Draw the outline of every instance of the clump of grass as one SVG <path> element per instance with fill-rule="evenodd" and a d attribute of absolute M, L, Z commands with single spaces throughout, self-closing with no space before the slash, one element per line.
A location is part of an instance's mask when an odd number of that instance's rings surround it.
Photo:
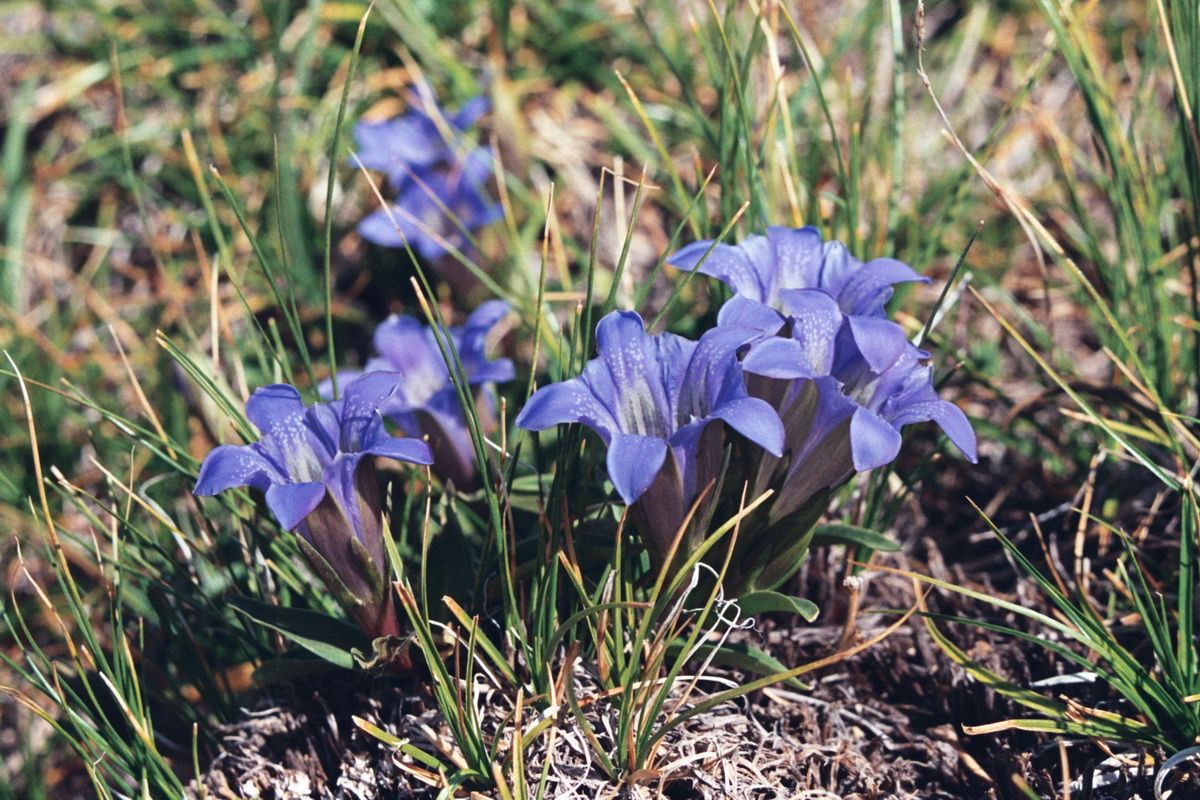
<path fill-rule="evenodd" d="M 923 580 L 1028 618 L 1038 634 L 963 619 L 1046 648 L 1108 686 L 1121 701 L 1116 707 L 1089 706 L 1069 696 L 1048 697 L 1031 687 L 1020 686 L 977 663 L 934 625 L 940 616 L 926 613 L 927 629 L 945 652 L 972 676 L 1038 714 L 969 727 L 974 734 L 1019 729 L 1091 738 L 1109 747 L 1120 742 L 1162 748 L 1169 754 L 1194 745 L 1200 735 L 1195 668 L 1200 652 L 1194 621 L 1198 524 L 1193 465 L 1197 451 L 1194 411 L 1200 398 L 1191 380 L 1196 343 L 1189 319 L 1195 315 L 1196 291 L 1191 245 L 1196 221 L 1165 198 L 1193 195 L 1196 183 L 1195 124 L 1188 106 L 1196 83 L 1181 67 L 1177 54 L 1195 40 L 1194 22 L 1152 6 L 1143 23 L 1157 34 L 1141 65 L 1141 85 L 1133 95 L 1119 98 L 1112 75 L 1119 67 L 1083 33 L 1090 20 L 1054 3 L 1038 3 L 1042 15 L 1080 93 L 1095 151 L 1089 151 L 1056 131 L 1053 138 L 1065 168 L 1061 179 L 1071 216 L 1053 232 L 1012 188 L 1001 183 L 951 133 L 954 143 L 1028 233 L 1034 247 L 1044 248 L 1077 284 L 1105 345 L 1114 384 L 1130 396 L 1123 408 L 1106 405 L 1103 395 L 1077 382 L 987 300 L 979 298 L 1017 344 L 1079 411 L 1075 416 L 1089 424 L 1126 459 L 1155 477 L 1164 486 L 1155 508 L 1165 501 L 1173 510 L 1171 557 L 1156 564 L 1142 546 L 1142 540 L 1090 511 L 1091 493 L 1080 512 L 1080 534 L 1092 524 L 1119 538 L 1125 550 L 1109 578 L 1111 597 L 1107 603 L 1094 599 L 1096 577 L 1078 564 L 1070 589 L 1042 540 L 1051 568 L 1048 576 L 989 520 L 993 532 L 1021 570 L 1035 581 L 1056 613 L 1049 615 L 999 598 L 927 578 Z M 1180 135 L 1166 137 L 1159 98 L 1166 91 L 1178 99 Z M 1116 618 L 1133 619 L 1139 633 L 1131 645 L 1113 631 Z M 1187 280 L 1173 280 L 1165 265 L 1184 258 Z M 1120 120 L 1128 112 L 1133 126 Z"/>

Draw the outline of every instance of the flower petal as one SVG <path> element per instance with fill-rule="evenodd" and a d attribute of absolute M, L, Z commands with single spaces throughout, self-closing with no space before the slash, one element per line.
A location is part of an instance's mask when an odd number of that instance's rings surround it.
<path fill-rule="evenodd" d="M 397 389 L 403 378 L 401 374 L 396 372 L 375 371 L 366 373 L 347 386 L 340 401 L 340 429 L 339 452 L 351 454 L 361 452 L 373 446 L 378 439 L 387 436 L 382 427 L 382 418 L 379 413 L 379 409 Z"/>
<path fill-rule="evenodd" d="M 719 326 L 736 326 L 762 332 L 767 335 L 775 335 L 783 327 L 784 319 L 779 312 L 764 304 L 737 293 L 722 305 L 718 313 L 717 322 Z"/>
<path fill-rule="evenodd" d="M 396 201 L 391 210 L 395 220 L 391 234 L 365 219 L 359 225 L 359 234 L 382 245 L 399 238 L 394 232 L 397 226 L 415 250 L 430 261 L 445 253 L 451 246 L 460 249 L 466 245 L 460 228 L 473 231 L 502 217 L 502 209 L 487 198 L 481 183 L 492 174 L 490 158 L 484 153 L 473 154 L 449 173 L 427 169 L 415 170 L 410 179 L 398 190 Z"/>
<path fill-rule="evenodd" d="M 448 121 L 454 128 L 461 132 L 473 127 L 480 117 L 488 111 L 490 105 L 487 97 L 480 95 L 466 100 L 458 111 L 451 115 Z"/>
<path fill-rule="evenodd" d="M 822 258 L 822 244 L 820 232 L 813 226 L 791 229 L 779 226 L 768 227 L 767 237 L 770 241 L 773 265 L 773 280 L 776 296 L 781 289 L 818 289 Z"/>
<path fill-rule="evenodd" d="M 583 382 L 579 377 L 562 382 L 541 387 L 532 395 L 516 419 L 516 426 L 525 430 L 540 431 L 562 423 L 579 422 L 587 425 L 600 434 L 606 444 L 610 442 L 613 434 L 617 432 L 617 422 L 609 410 Z"/>
<path fill-rule="evenodd" d="M 875 468 L 891 462 L 899 452 L 901 441 L 900 433 L 891 423 L 866 408 L 861 407 L 855 410 L 850 423 L 850 433 L 852 456 L 855 470 L 863 471 Z"/>
<path fill-rule="evenodd" d="M 510 306 L 502 300 L 491 300 L 483 303 L 470 315 L 462 329 L 452 329 L 451 333 L 455 340 L 461 362 L 469 384 L 490 383 L 499 383 L 511 380 L 516 376 L 511 360 L 504 358 L 491 361 L 486 358 L 487 338 L 491 331 L 509 312 Z"/>
<path fill-rule="evenodd" d="M 743 361 L 742 366 L 745 372 L 772 378 L 789 379 L 814 378 L 818 374 L 813 368 L 808 356 L 800 342 L 789 338 L 773 337 L 754 344 Z"/>
<path fill-rule="evenodd" d="M 489 331 L 509 313 L 510 307 L 508 303 L 502 300 L 492 299 L 479 304 L 473 312 L 468 317 L 464 326 L 464 332 L 479 330 L 485 333 Z"/>
<path fill-rule="evenodd" d="M 403 377 L 396 394 L 386 405 L 387 414 L 422 405 L 427 399 L 449 385 L 449 374 L 430 330 L 413 317 L 393 314 L 375 329 L 374 344 L 381 357 L 368 362 L 368 369 L 400 372 Z"/>
<path fill-rule="evenodd" d="M 473 370 L 468 372 L 468 383 L 474 385 L 485 383 L 503 383 L 515 379 L 515 369 L 512 361 L 508 357 L 485 361 Z"/>
<path fill-rule="evenodd" d="M 696 419 L 709 418 L 714 408 L 730 400 L 747 396 L 742 377 L 742 368 L 737 357 L 738 350 L 746 343 L 760 337 L 758 333 L 750 329 L 728 326 L 719 326 L 708 331 L 693 345 L 684 370 L 673 387 L 674 401 L 675 427 L 680 428 Z"/>
<path fill-rule="evenodd" d="M 374 520 L 381 512 L 381 502 L 378 495 L 378 481 L 373 461 L 363 452 L 339 452 L 323 470 L 322 482 L 340 513 L 349 524 L 352 535 L 366 546 L 368 538 L 368 523 L 374 528 Z M 315 543 L 325 534 L 310 523 L 309 528 Z"/>
<path fill-rule="evenodd" d="M 937 423 L 951 441 L 971 463 L 977 463 L 977 447 L 976 436 L 965 414 L 955 404 L 938 399 L 910 404 L 892 419 L 892 424 L 898 426 L 925 421 L 932 421 Z"/>
<path fill-rule="evenodd" d="M 847 316 L 849 330 L 858 351 L 873 371 L 882 372 L 896 363 L 910 345 L 902 328 L 897 324 L 887 319 L 863 316 Z"/>
<path fill-rule="evenodd" d="M 357 231 L 361 237 L 375 244 L 387 247 L 404 247 L 405 238 L 411 238 L 412 231 L 406 227 L 398 207 L 394 206 L 391 215 L 381 209 L 374 211 L 359 222 Z M 399 232 L 404 231 L 404 236 Z"/>
<path fill-rule="evenodd" d="M 357 145 L 357 163 L 352 157 L 351 166 L 357 166 L 358 161 L 368 168 L 385 172 L 394 184 L 413 166 L 432 164 L 440 158 L 446 146 L 432 121 L 425 114 L 415 113 L 378 122 L 361 121 L 355 126 L 354 135 Z"/>
<path fill-rule="evenodd" d="M 837 335 L 843 324 L 844 316 L 833 297 L 823 290 L 815 289 L 790 289 L 780 291 L 780 302 L 792 324 L 792 338 L 800 343 L 815 376 L 828 374 L 833 368 Z"/>
<path fill-rule="evenodd" d="M 771 303 L 770 288 L 771 282 L 770 246 L 765 236 L 749 236 L 736 247 L 721 242 L 713 246 L 713 240 L 704 240 L 691 243 L 665 259 L 668 264 L 682 270 L 691 270 L 703 261 L 698 271 L 723 281 L 737 293 L 763 303 Z"/>
<path fill-rule="evenodd" d="M 432 451 L 427 443 L 419 439 L 408 437 L 385 437 L 380 439 L 366 451 L 371 455 L 422 465 L 428 465 L 433 463 Z"/>
<path fill-rule="evenodd" d="M 677 336 L 665 333 L 655 337 L 645 333 L 643 319 L 636 312 L 616 311 L 605 316 L 597 325 L 596 336 L 598 359 L 589 363 L 582 376 L 595 394 L 609 404 L 622 432 L 665 439 L 669 435 L 672 413 L 670 394 L 682 379 L 687 357 L 696 344 Z"/>
<path fill-rule="evenodd" d="M 396 222 L 411 246 L 425 258 L 431 260 L 445 253 L 448 245 L 455 245 L 461 238 L 461 234 L 453 224 L 445 209 L 455 212 L 458 203 L 447 186 L 446 176 L 440 173 L 423 170 L 413 174 L 413 179 L 409 181 L 398 191 L 396 201 L 392 209 Z"/>
<path fill-rule="evenodd" d="M 273 384 L 256 389 L 246 403 L 246 416 L 264 434 L 271 434 L 277 432 L 290 432 L 301 426 L 306 409 L 299 393 L 294 387 L 287 384 Z"/>
<path fill-rule="evenodd" d="M 286 480 L 277 467 L 261 454 L 257 445 L 222 445 L 210 451 L 203 461 L 193 493 L 200 496 L 211 496 L 230 488 L 247 486 L 265 491 L 272 483 Z"/>
<path fill-rule="evenodd" d="M 419 340 L 422 350 L 428 349 L 424 342 L 424 326 L 416 319 L 407 315 L 393 314 L 375 328 L 373 343 L 376 350 L 383 359 L 396 367 L 396 371 L 405 372 L 404 367 L 413 356 Z"/>
<path fill-rule="evenodd" d="M 447 176 L 447 183 L 451 189 L 461 187 L 463 196 L 481 196 L 478 190 L 479 186 L 494 175 L 494 161 L 491 147 L 475 147 L 462 154 L 455 163 L 456 171 Z"/>
<path fill-rule="evenodd" d="M 778 413 L 771 405 L 758 398 L 745 397 L 728 402 L 713 411 L 712 416 L 722 419 L 742 435 L 776 457 L 782 455 L 784 443 L 784 429 Z"/>
<path fill-rule="evenodd" d="M 347 386 L 342 394 L 345 404 L 342 414 L 343 421 L 365 417 L 371 417 L 396 390 L 397 386 L 405 379 L 401 372 L 380 370 L 365 372 Z"/>
<path fill-rule="evenodd" d="M 337 383 L 339 395 L 343 395 L 347 386 L 364 374 L 363 371 L 347 370 L 340 370 L 337 374 Z M 318 383 L 318 393 L 321 398 L 326 401 L 333 400 L 333 381 L 327 377 Z"/>
<path fill-rule="evenodd" d="M 336 451 L 337 435 L 311 423 L 313 410 L 304 405 L 297 390 L 287 384 L 276 384 L 256 389 L 246 404 L 247 417 L 265 434 L 255 446 L 259 454 L 272 463 L 286 480 L 299 482 L 312 481 L 319 477 L 321 464 Z"/>
<path fill-rule="evenodd" d="M 866 316 L 884 316 L 886 304 L 894 294 L 894 284 L 909 282 L 929 283 L 930 279 L 917 273 L 911 266 L 893 258 L 877 258 L 861 266 L 851 274 L 840 276 L 836 279 L 837 292 L 839 303 L 846 314 Z"/>
<path fill-rule="evenodd" d="M 652 484 L 663 464 L 668 451 L 666 440 L 637 435 L 617 434 L 609 444 L 607 456 L 607 471 L 615 489 L 627 505 L 634 503 Z"/>
<path fill-rule="evenodd" d="M 320 503 L 326 492 L 326 484 L 318 482 L 306 482 L 302 483 L 286 483 L 273 485 L 265 492 L 268 506 L 282 527 L 290 531 L 306 518 Z"/>

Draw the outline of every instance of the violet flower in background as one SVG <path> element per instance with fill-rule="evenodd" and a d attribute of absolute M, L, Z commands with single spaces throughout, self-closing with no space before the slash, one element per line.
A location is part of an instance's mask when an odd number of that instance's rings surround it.
<path fill-rule="evenodd" d="M 468 149 L 462 137 L 488 109 L 488 100 L 480 95 L 467 101 L 457 113 L 447 114 L 435 109 L 449 127 L 445 132 L 425 109 L 425 103 L 419 92 L 410 92 L 409 108 L 407 114 L 380 121 L 360 121 L 355 127 L 354 134 L 357 145 L 356 158 L 365 167 L 384 172 L 394 187 L 405 182 L 413 171 L 434 168 L 448 159 L 448 151 L 455 148 Z"/>
<path fill-rule="evenodd" d="M 265 492 L 267 504 L 281 526 L 298 534 L 309 563 L 370 638 L 399 635 L 400 630 L 388 583 L 387 561 L 382 532 L 383 516 L 374 456 L 421 464 L 431 464 L 430 447 L 418 439 L 394 438 L 385 431 L 379 409 L 397 389 L 398 375 L 377 373 L 348 387 L 342 400 L 305 407 L 296 388 L 282 383 L 256 389 L 246 404 L 247 418 L 264 434 L 259 441 L 245 445 L 221 445 L 210 452 L 202 464 L 194 493 L 206 497 L 234 487 L 250 487 Z"/>
<path fill-rule="evenodd" d="M 434 455 L 434 473 L 461 490 L 474 488 L 476 475 L 475 452 L 460 402 L 441 352 L 435 330 L 408 316 L 393 315 L 375 329 L 374 344 L 378 355 L 368 361 L 363 372 L 339 372 L 338 382 L 345 392 L 365 376 L 387 370 L 397 383 L 396 392 L 380 407 L 380 412 L 394 421 L 407 437 L 427 439 Z M 504 358 L 489 360 L 485 353 L 487 336 L 509 311 L 508 305 L 499 299 L 482 303 L 469 317 L 463 327 L 450 327 L 449 335 L 459 358 L 467 383 L 476 391 L 476 412 L 486 437 L 496 428 L 494 401 L 484 385 L 510 381 L 516 376 L 511 360 Z M 331 395 L 332 385 L 327 381 L 320 386 L 323 395 Z"/>
<path fill-rule="evenodd" d="M 588 362 L 578 377 L 540 388 L 530 399 L 516 420 L 517 427 L 537 432 L 561 423 L 580 422 L 595 430 L 607 446 L 608 476 L 635 518 L 653 562 L 661 568 L 674 537 L 696 497 L 719 475 L 726 437 L 722 421 L 756 445 L 778 456 L 782 452 L 783 430 L 777 413 L 764 401 L 747 396 L 737 352 L 748 336 L 744 330 L 716 327 L 696 342 L 668 333 L 651 336 L 645 332 L 642 318 L 635 312 L 615 311 L 600 320 L 596 332 L 598 357 Z M 703 541 L 708 514 L 701 508 L 679 550 L 683 557 Z M 710 496 L 704 506 L 711 507 L 714 499 Z"/>
<path fill-rule="evenodd" d="M 457 113 L 445 115 L 435 108 L 430 114 L 420 96 L 413 92 L 408 113 L 382 122 L 359 121 L 354 130 L 359 149 L 355 157 L 365 166 L 385 172 L 396 197 L 389 209 L 377 209 L 361 221 L 357 230 L 366 240 L 387 247 L 403 247 L 406 242 L 426 259 L 433 260 L 452 247 L 461 250 L 467 245 L 463 230 L 472 231 L 500 219 L 503 209 L 489 198 L 484 184 L 495 174 L 491 148 L 471 146 L 463 135 L 487 109 L 488 101 L 480 96 L 467 101 Z"/>

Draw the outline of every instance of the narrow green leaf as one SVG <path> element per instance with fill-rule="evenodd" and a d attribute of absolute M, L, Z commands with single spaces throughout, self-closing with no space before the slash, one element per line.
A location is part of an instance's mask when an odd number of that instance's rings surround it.
<path fill-rule="evenodd" d="M 287 655 L 264 662 L 253 671 L 252 678 L 255 686 L 263 687 L 330 671 L 338 665 L 332 664 L 327 658 L 310 656 L 311 651 L 288 651 L 296 655 Z"/>
<path fill-rule="evenodd" d="M 855 545 L 862 546 L 877 552 L 897 552 L 901 549 L 900 545 L 878 532 L 846 523 L 834 523 L 820 526 L 815 529 L 810 547 L 837 545 Z"/>
<path fill-rule="evenodd" d="M 746 642 L 728 642 L 716 647 L 711 644 L 702 644 L 692 653 L 691 658 L 702 661 L 711 658 L 711 664 L 743 670 L 759 676 L 767 676 L 787 672 L 788 668 L 764 650 Z M 667 658 L 673 660 L 680 657 L 686 644 L 683 639 L 674 639 L 668 646 Z M 797 690 L 809 691 L 812 687 L 793 677 L 783 682 Z"/>
<path fill-rule="evenodd" d="M 447 595 L 441 599 L 450 610 L 456 620 L 467 630 L 474 641 L 476 641 L 487 657 L 490 664 L 504 676 L 511 684 L 515 685 L 519 683 L 512 667 L 494 643 L 485 635 L 478 630 L 478 617 L 471 618 L 451 596 Z"/>
<path fill-rule="evenodd" d="M 772 591 L 757 591 L 745 595 L 737 600 L 738 605 L 747 616 L 770 612 L 797 613 L 811 623 L 819 615 L 819 608 L 813 603 L 805 599 L 786 595 Z"/>

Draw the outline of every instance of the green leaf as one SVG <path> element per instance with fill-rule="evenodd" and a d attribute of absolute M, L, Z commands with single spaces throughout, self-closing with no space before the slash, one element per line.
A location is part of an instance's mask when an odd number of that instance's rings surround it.
<path fill-rule="evenodd" d="M 278 632 L 294 643 L 323 659 L 337 666 L 349 669 L 356 665 L 350 651 L 355 648 L 366 649 L 371 645 L 358 628 L 344 621 L 310 610 L 286 608 L 266 603 L 243 596 L 234 596 L 227 599 L 229 605 L 256 622 Z"/>
<path fill-rule="evenodd" d="M 744 614 L 751 616 L 767 612 L 774 612 L 797 613 L 810 622 L 816 619 L 819 613 L 819 608 L 812 602 L 804 599 L 785 595 L 772 591 L 759 591 L 746 594 L 736 601 Z"/>
<path fill-rule="evenodd" d="M 436 759 L 436 758 L 403 740 L 383 730 L 362 717 L 351 716 L 356 727 L 390 747 L 396 748 L 431 769 L 443 772 L 447 771 L 447 766 Z"/>
<path fill-rule="evenodd" d="M 711 663 L 717 665 L 746 671 L 759 676 L 769 676 L 787 672 L 789 668 L 761 649 L 746 642 L 726 643 L 714 648 L 713 644 L 701 644 L 692 655 L 692 659 L 703 660 L 712 655 Z M 685 640 L 677 638 L 668 645 L 667 656 L 671 661 L 682 655 Z M 793 677 L 783 681 L 789 686 L 802 691 L 811 690 L 810 686 Z"/>
<path fill-rule="evenodd" d="M 356 727 L 387 745 L 394 748 L 403 746 L 406 741 L 387 732 L 363 718 L 358 716 L 351 716 Z M 423 762 L 435 769 L 442 769 L 443 765 L 422 751 L 420 751 L 425 758 L 429 758 L 433 763 Z"/>
<path fill-rule="evenodd" d="M 304 650 L 293 650 L 282 656 L 262 663 L 253 671 L 252 678 L 256 687 L 263 687 L 330 671 L 333 666 L 327 659 L 317 657 Z"/>
<path fill-rule="evenodd" d="M 877 552 L 896 552 L 900 550 L 900 545 L 883 535 L 875 531 L 853 525 L 842 523 L 820 525 L 814 532 L 811 546 L 846 545 L 860 545 Z"/>

